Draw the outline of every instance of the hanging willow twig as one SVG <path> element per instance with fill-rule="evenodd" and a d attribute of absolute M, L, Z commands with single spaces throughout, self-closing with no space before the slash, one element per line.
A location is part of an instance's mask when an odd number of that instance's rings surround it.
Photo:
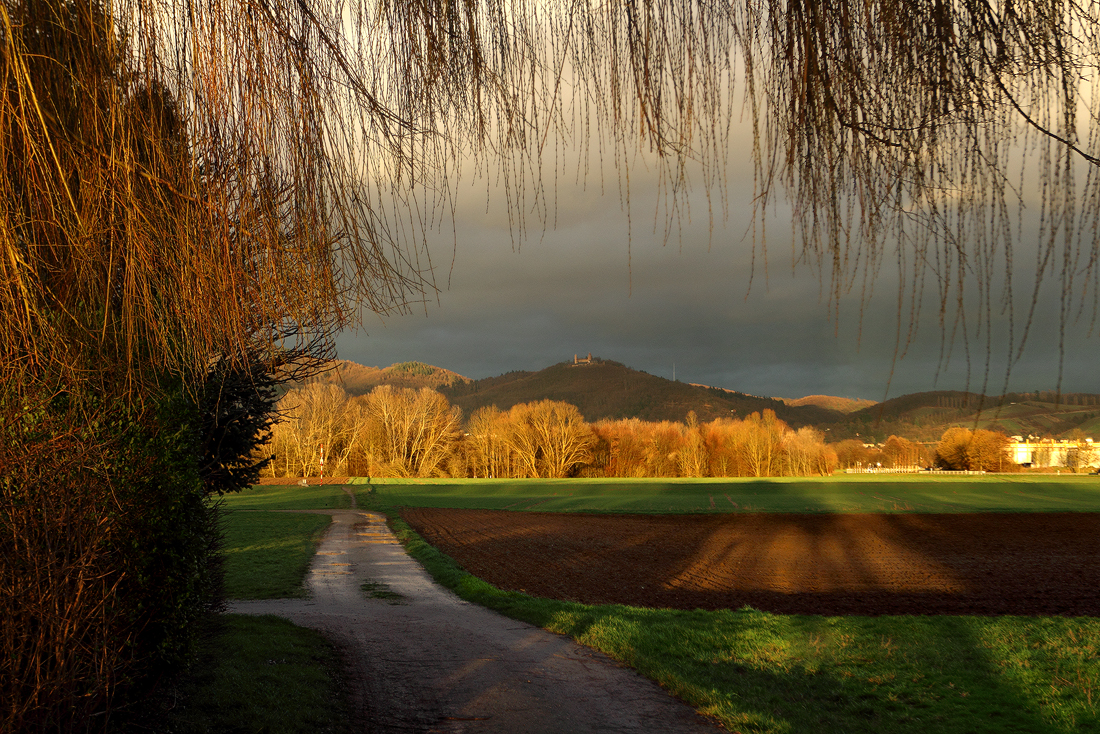
<path fill-rule="evenodd" d="M 687 206 L 689 164 L 702 164 L 702 177 L 690 182 L 724 201 L 732 119 L 741 94 L 753 123 L 758 215 L 765 218 L 781 193 L 791 201 L 801 258 L 819 268 L 833 309 L 845 293 L 868 286 L 893 251 L 899 278 L 899 314 L 913 323 L 926 302 L 938 306 L 948 352 L 955 324 L 973 324 L 991 349 L 991 318 L 1012 306 L 1019 217 L 1032 195 L 1012 180 L 1017 158 L 1030 159 L 1041 207 L 1039 258 L 1030 311 L 1013 324 L 1008 349 L 1019 355 L 1044 281 L 1058 279 L 1063 331 L 1083 312 L 1094 326 L 1097 310 L 1100 120 L 1093 82 L 1100 66 L 1097 4 L 1053 0 L 991 3 L 984 0 L 738 0 L 629 0 L 596 4 L 575 0 L 378 0 L 354 4 L 329 0 L 117 0 L 7 0 L 2 2 L 0 148 L 6 171 L 0 186 L 0 301 L 5 370 L 35 370 L 140 385 L 152 374 L 201 372 L 214 356 L 254 349 L 314 354 L 365 311 L 401 311 L 434 287 L 425 234 L 452 203 L 455 178 L 462 170 L 497 171 L 507 187 L 514 226 L 522 231 L 531 215 L 552 224 L 548 193 L 565 162 L 549 139 L 596 146 L 617 165 L 628 206 L 630 170 L 639 147 L 656 152 L 671 230 Z"/>

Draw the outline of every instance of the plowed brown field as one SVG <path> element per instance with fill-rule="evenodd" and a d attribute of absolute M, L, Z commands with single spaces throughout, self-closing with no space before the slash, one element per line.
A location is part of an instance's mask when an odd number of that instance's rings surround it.
<path fill-rule="evenodd" d="M 932 614 L 1099 615 L 1100 611 L 1100 513 L 1001 514 L 837 514 L 601 515 L 416 508 L 401 514 L 419 534 L 474 574 L 505 590 L 521 590 L 536 596 L 584 602 L 687 609 L 755 608 L 780 613 L 839 615 Z"/>

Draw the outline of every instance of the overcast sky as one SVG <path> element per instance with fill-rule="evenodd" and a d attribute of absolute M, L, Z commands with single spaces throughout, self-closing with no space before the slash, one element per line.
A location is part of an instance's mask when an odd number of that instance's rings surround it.
<path fill-rule="evenodd" d="M 729 219 L 709 230 L 706 200 L 699 192 L 693 196 L 693 217 L 666 246 L 661 218 L 654 233 L 655 192 L 643 171 L 632 177 L 633 221 L 631 238 L 614 183 L 606 192 L 558 184 L 557 226 L 545 231 L 534 221 L 517 251 L 498 192 L 475 180 L 459 187 L 456 248 L 449 224 L 430 242 L 439 296 L 409 316 L 367 317 L 364 329 L 340 336 L 339 357 L 378 367 L 415 359 L 477 379 L 515 370 L 537 370 L 587 352 L 656 375 L 767 396 L 786 397 L 825 394 L 877 400 L 935 388 L 982 390 L 985 371 L 985 342 L 973 343 L 969 371 L 962 341 L 957 339 L 950 362 L 941 364 L 940 326 L 934 308 L 924 315 L 916 342 L 895 365 L 897 277 L 888 268 L 878 280 L 860 322 L 858 293 L 842 300 L 839 330 L 831 318 L 817 276 L 806 267 L 791 272 L 791 233 L 781 208 L 769 222 L 767 279 L 759 250 L 751 291 L 752 241 L 743 235 L 751 222 L 751 162 L 746 149 L 742 170 L 730 165 Z M 1053 289 L 1045 288 L 1031 338 L 1021 360 L 1011 368 L 1010 391 L 1054 390 L 1058 377 L 1058 309 Z M 1067 392 L 1100 392 L 1100 342 L 1085 322 L 1067 333 L 1062 389 Z M 1006 321 L 997 324 L 987 394 L 999 394 L 1005 384 Z M 1025 285 L 1029 256 L 1018 269 Z"/>

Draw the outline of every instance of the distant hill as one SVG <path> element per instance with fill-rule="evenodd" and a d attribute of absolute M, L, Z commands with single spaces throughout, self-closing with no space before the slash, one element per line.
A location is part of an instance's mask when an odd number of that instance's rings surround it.
<path fill-rule="evenodd" d="M 1032 435 L 1060 438 L 1078 430 L 1089 436 L 1100 438 L 1100 395 L 1080 393 L 1066 394 L 1059 397 L 1053 393 L 1018 393 L 992 397 L 967 392 L 951 391 L 934 391 L 905 395 L 845 415 L 830 426 L 831 440 L 856 436 L 881 440 L 892 434 L 916 440 L 937 440 L 948 427 L 955 425 L 1001 431 L 1009 435 Z"/>
<path fill-rule="evenodd" d="M 1064 438 L 1077 431 L 1100 440 L 1100 394 L 1014 393 L 996 397 L 957 391 L 935 391 L 909 394 L 881 402 L 815 395 L 797 399 L 778 399 L 750 395 L 732 390 L 678 382 L 635 370 L 616 362 L 595 358 L 586 363 L 563 362 L 535 372 L 517 371 L 475 381 L 446 369 L 418 362 L 404 362 L 384 368 L 369 367 L 345 360 L 335 360 L 333 369 L 313 379 L 339 384 L 351 395 L 366 394 L 379 385 L 437 389 L 468 415 L 486 404 L 506 410 L 516 404 L 544 399 L 562 400 L 577 406 L 588 421 L 637 417 L 648 421 L 682 421 L 693 409 L 701 423 L 723 417 L 742 417 L 768 408 L 793 427 L 809 425 L 822 430 L 830 443 L 857 436 L 866 441 L 883 441 L 892 434 L 920 441 L 936 441 L 950 425 L 997 430 L 1013 435 Z"/>
<path fill-rule="evenodd" d="M 504 411 L 517 404 L 545 399 L 564 401 L 576 405 L 588 421 L 637 417 L 649 421 L 683 421 L 689 411 L 694 411 L 701 422 L 723 417 L 745 417 L 751 413 L 770 409 L 794 427 L 835 420 L 841 413 L 816 406 L 791 406 L 777 399 L 749 395 L 734 391 L 679 382 L 631 369 L 617 362 L 595 358 L 589 363 L 562 362 L 537 372 L 517 371 L 486 379 L 454 384 L 439 389 L 452 404 L 460 406 L 467 415 L 481 407 L 493 404 Z"/>
<path fill-rule="evenodd" d="M 788 405 L 799 407 L 804 406 L 815 406 L 847 414 L 876 405 L 876 401 L 865 399 L 858 399 L 821 395 L 811 395 L 805 397 L 794 399 L 780 398 Z"/>
<path fill-rule="evenodd" d="M 383 368 L 365 366 L 346 360 L 335 360 L 332 369 L 312 379 L 324 383 L 340 384 L 350 395 L 360 395 L 368 393 L 379 385 L 387 384 L 397 387 L 418 389 L 422 387 L 437 389 L 451 385 L 469 382 L 469 379 L 449 370 L 415 361 L 399 363 Z"/>

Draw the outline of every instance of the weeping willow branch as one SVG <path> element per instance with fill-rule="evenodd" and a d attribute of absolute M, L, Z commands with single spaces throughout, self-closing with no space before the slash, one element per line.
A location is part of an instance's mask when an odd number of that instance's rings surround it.
<path fill-rule="evenodd" d="M 753 127 L 757 214 L 761 226 L 781 195 L 790 200 L 800 259 L 819 269 L 833 310 L 847 292 L 869 293 L 890 249 L 896 250 L 901 311 L 917 316 L 924 302 L 937 302 L 944 325 L 966 321 L 989 343 L 992 314 L 1012 307 L 1013 252 L 1025 245 L 1018 225 L 1032 192 L 1009 181 L 1017 161 L 1025 161 L 1038 188 L 1040 257 L 1032 304 L 1058 261 L 1064 331 L 1073 312 L 1097 314 L 1099 177 L 1098 10 L 1095 2 L 950 0 L 790 0 L 581 2 L 577 1 L 216 0 L 203 3 L 160 0 L 5 0 L 0 55 L 0 151 L 6 170 L 0 186 L 0 300 L 5 369 L 53 369 L 79 381 L 109 372 L 139 386 L 147 374 L 201 372 L 214 355 L 324 344 L 367 312 L 402 311 L 434 289 L 427 234 L 453 206 L 457 177 L 470 170 L 504 180 L 514 228 L 553 224 L 553 186 L 567 166 L 565 146 L 581 149 L 580 177 L 587 181 L 590 147 L 615 165 L 629 211 L 631 172 L 640 150 L 653 152 L 666 213 L 666 235 L 680 225 L 692 186 L 716 196 L 724 213 L 733 119 L 742 100 Z M 1028 317 L 1007 351 L 1018 349 L 1030 326 Z M 1004 280 L 1000 299 L 988 291 Z"/>

